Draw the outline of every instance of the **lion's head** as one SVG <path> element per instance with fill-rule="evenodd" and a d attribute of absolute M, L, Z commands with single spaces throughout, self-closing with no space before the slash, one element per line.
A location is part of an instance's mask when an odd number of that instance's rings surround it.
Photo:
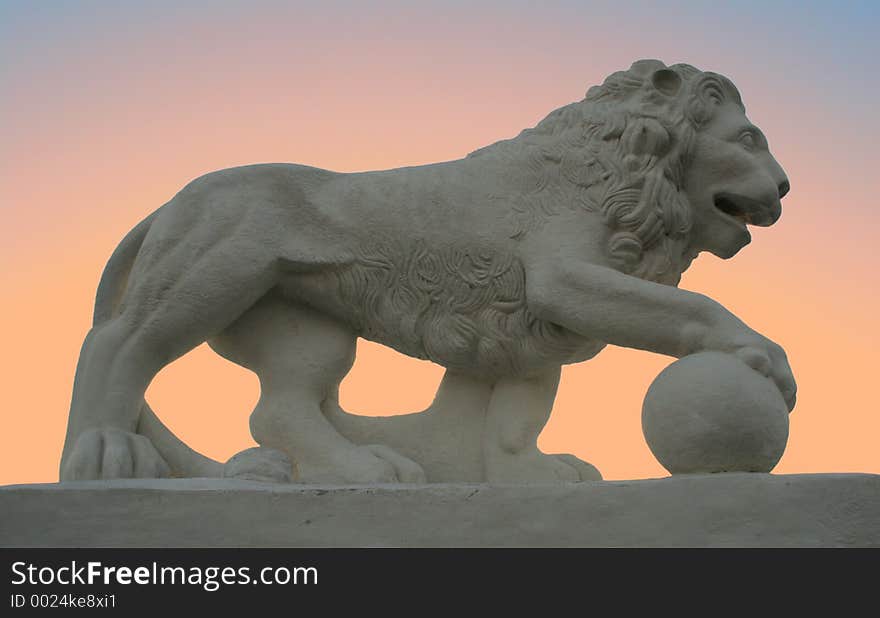
<path fill-rule="evenodd" d="M 527 173 L 518 172 L 516 195 L 511 195 L 517 223 L 513 236 L 524 235 L 562 207 L 580 208 L 601 213 L 610 230 L 606 251 L 618 269 L 643 278 L 675 284 L 696 254 L 704 250 L 727 259 L 751 241 L 747 225 L 769 226 L 781 216 L 780 200 L 790 188 L 784 172 L 768 150 L 765 136 L 747 119 L 737 88 L 725 77 L 684 64 L 668 66 L 657 60 L 640 60 L 627 71 L 611 74 L 601 85 L 590 88 L 583 100 L 555 110 L 536 126 L 511 139 L 472 153 L 472 157 L 491 152 L 528 161 Z"/>

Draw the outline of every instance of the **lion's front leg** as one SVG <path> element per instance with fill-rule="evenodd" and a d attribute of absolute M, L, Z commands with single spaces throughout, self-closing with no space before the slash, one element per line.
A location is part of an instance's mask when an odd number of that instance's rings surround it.
<path fill-rule="evenodd" d="M 542 453 L 537 446 L 538 436 L 549 418 L 559 382 L 561 368 L 557 367 L 537 376 L 529 378 L 503 378 L 496 383 L 489 402 L 483 439 L 483 446 L 486 481 L 501 483 L 537 483 L 591 480 L 600 480 L 601 476 L 595 467 L 570 455 L 550 455 Z"/>
<path fill-rule="evenodd" d="M 537 261 L 527 272 L 527 300 L 530 309 L 538 318 L 556 324 L 585 337 L 610 344 L 645 350 L 678 358 L 699 351 L 716 351 L 737 356 L 752 368 L 773 380 L 791 410 L 795 404 L 796 385 L 784 351 L 781 347 L 750 328 L 718 303 L 703 295 L 637 278 L 563 254 L 557 261 Z"/>

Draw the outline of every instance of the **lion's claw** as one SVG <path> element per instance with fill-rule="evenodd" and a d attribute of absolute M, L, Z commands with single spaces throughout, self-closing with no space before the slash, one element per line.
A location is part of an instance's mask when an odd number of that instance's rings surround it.
<path fill-rule="evenodd" d="M 63 463 L 60 477 L 62 481 L 131 478 L 161 478 L 170 476 L 170 468 L 149 440 L 144 436 L 114 428 L 94 428 L 85 431 L 78 437 L 69 455 Z"/>
<path fill-rule="evenodd" d="M 287 455 L 278 450 L 265 447 L 253 447 L 237 453 L 226 462 L 223 469 L 223 477 L 262 482 L 289 483 L 292 477 L 292 465 Z"/>
<path fill-rule="evenodd" d="M 420 465 L 383 445 L 358 446 L 332 453 L 325 462 L 297 461 L 298 482 L 307 483 L 361 484 L 412 483 L 426 483 L 426 476 Z"/>
<path fill-rule="evenodd" d="M 580 459 L 572 454 L 555 454 L 554 456 L 560 461 L 569 465 L 578 472 L 581 481 L 601 481 L 602 477 L 601 473 L 596 467 L 589 463 Z"/>

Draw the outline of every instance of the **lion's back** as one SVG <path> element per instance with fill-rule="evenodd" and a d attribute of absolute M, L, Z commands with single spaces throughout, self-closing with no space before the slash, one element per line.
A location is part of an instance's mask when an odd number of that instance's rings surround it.
<path fill-rule="evenodd" d="M 525 268 L 518 250 L 518 241 L 511 239 L 507 227 L 498 224 L 498 215 L 481 208 L 479 188 L 470 192 L 475 183 L 471 171 L 456 163 L 371 173 L 339 175 L 316 193 L 321 210 L 354 214 L 360 225 L 348 225 L 349 234 L 344 240 L 351 259 L 323 271 L 297 274 L 284 286 L 288 295 L 337 317 L 363 338 L 384 344 L 410 356 L 429 360 L 451 369 L 496 376 L 522 374 L 588 358 L 600 350 L 601 345 L 535 316 L 528 307 L 525 285 Z"/>
<path fill-rule="evenodd" d="M 224 170 L 196 182 L 194 188 L 212 200 L 255 203 L 260 223 L 281 221 L 264 214 L 267 207 L 282 213 L 284 233 L 288 238 L 288 272 L 279 285 L 287 297 L 322 310 L 350 326 L 357 335 L 389 346 L 409 356 L 431 360 L 447 368 L 496 376 L 527 373 L 589 357 L 602 347 L 570 331 L 537 318 L 528 308 L 525 289 L 525 268 L 516 251 L 516 243 L 495 229 L 493 242 L 478 243 L 460 233 L 475 221 L 470 218 L 454 217 L 444 204 L 439 209 L 436 202 L 451 199 L 443 186 L 423 168 L 372 174 L 343 174 L 294 164 L 268 164 Z M 417 210 L 426 204 L 445 217 L 427 226 Z M 397 208 L 392 210 L 381 198 L 392 198 Z M 463 211 L 467 203 L 455 200 Z"/>

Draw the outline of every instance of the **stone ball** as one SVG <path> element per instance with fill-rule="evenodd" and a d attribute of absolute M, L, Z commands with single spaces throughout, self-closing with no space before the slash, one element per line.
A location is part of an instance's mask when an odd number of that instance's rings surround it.
<path fill-rule="evenodd" d="M 651 384 L 644 399 L 642 414 L 642 429 L 649 447 L 660 463 L 672 474 L 730 472 L 768 472 L 774 468 L 785 450 L 789 429 L 788 410 L 783 398 L 773 382 L 732 355 L 716 352 L 700 352 L 680 359 L 663 370 Z"/>

